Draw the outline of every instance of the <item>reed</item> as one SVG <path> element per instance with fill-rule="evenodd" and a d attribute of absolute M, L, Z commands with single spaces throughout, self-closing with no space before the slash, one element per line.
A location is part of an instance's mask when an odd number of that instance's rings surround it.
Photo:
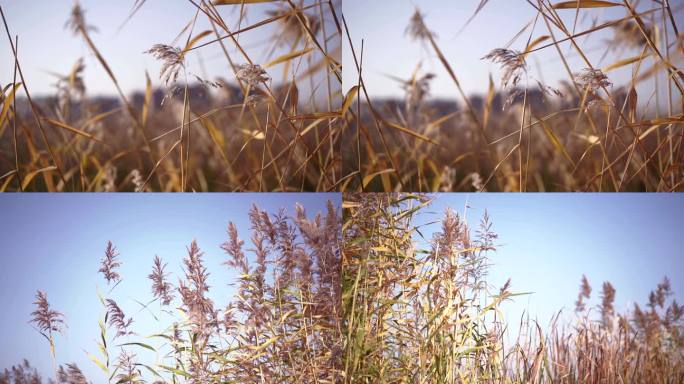
<path fill-rule="evenodd" d="M 95 352 L 89 346 L 83 346 L 89 358 L 102 372 L 101 377 L 87 378 L 75 363 L 59 364 L 54 379 L 59 383 L 105 382 L 110 383 L 329 383 L 340 382 L 342 377 L 341 291 L 339 287 L 340 256 L 339 241 L 341 223 L 335 206 L 329 202 L 327 211 L 310 217 L 299 204 L 291 215 L 284 210 L 271 214 L 253 205 L 249 213 L 251 228 L 251 245 L 247 249 L 233 222 L 228 225 L 226 241 L 220 247 L 226 253 L 225 266 L 235 270 L 235 296 L 219 303 L 211 293 L 210 275 L 221 275 L 221 271 L 208 270 L 199 243 L 192 241 L 183 260 L 183 273 L 173 285 L 161 257 L 155 256 L 150 270 L 151 297 L 134 301 L 142 307 L 135 313 L 127 313 L 121 302 L 130 298 L 117 297 L 117 288 L 127 281 L 116 272 L 126 260 L 125 251 L 120 255 L 112 243 L 108 241 L 100 270 L 109 290 L 98 293 L 102 306 Z M 45 294 L 39 291 L 32 320 L 38 330 L 49 340 L 51 353 L 54 357 L 54 339 L 65 324 L 64 316 L 50 307 Z M 18 384 L 23 376 L 37 376 L 26 363 L 1 375 L 0 382 Z M 154 334 L 138 334 L 136 324 L 145 322 L 159 325 Z M 110 285 L 110 278 L 115 275 L 118 281 Z M 80 312 L 78 316 L 93 315 Z"/>
<path fill-rule="evenodd" d="M 0 85 L 0 191 L 327 191 L 335 189 L 340 180 L 339 163 L 341 87 L 340 73 L 341 35 L 337 20 L 341 5 L 340 0 L 263 2 L 270 9 L 253 24 L 245 24 L 254 2 L 190 0 L 192 12 L 188 13 L 188 25 L 180 26 L 177 40 L 183 43 L 154 43 L 146 53 L 134 52 L 130 55 L 150 55 L 162 63 L 158 82 L 146 73 L 138 74 L 144 80 L 133 94 L 123 92 L 117 72 L 124 70 L 110 65 L 107 51 L 99 46 L 96 26 L 89 24 L 86 10 L 76 1 L 65 26 L 76 38 L 82 40 L 92 58 L 88 63 L 102 68 L 116 96 L 104 99 L 89 96 L 83 73 L 88 70 L 83 59 L 74 58 L 75 64 L 69 73 L 59 74 L 54 96 L 34 98 L 21 67 L 33 64 L 22 61 L 20 40 L 11 29 L 13 19 L 0 8 L 9 45 L 6 56 L 13 59 L 14 82 Z M 219 47 L 225 59 L 225 69 L 209 79 L 196 76 L 190 61 L 196 62 L 198 52 L 206 47 Z M 255 47 L 243 47 L 238 38 L 245 33 L 263 35 L 263 42 Z M 146 1 L 135 1 L 130 18 L 143 17 L 137 12 Z M 199 19 L 212 28 L 198 32 Z M 270 76 L 281 72 L 283 80 L 276 84 Z M 234 47 L 238 54 L 228 53 Z"/>

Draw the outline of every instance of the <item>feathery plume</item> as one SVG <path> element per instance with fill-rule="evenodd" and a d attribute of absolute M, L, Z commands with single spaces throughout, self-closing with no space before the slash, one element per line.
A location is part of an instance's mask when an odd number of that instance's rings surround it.
<path fill-rule="evenodd" d="M 585 304 L 584 299 L 589 299 L 591 294 L 591 287 L 587 278 L 584 274 L 581 281 L 580 289 L 577 300 L 575 303 L 576 308 L 576 312 L 583 312 L 586 308 Z"/>
<path fill-rule="evenodd" d="M 162 65 L 159 77 L 164 80 L 165 84 L 175 83 L 179 75 L 180 70 L 184 68 L 184 57 L 183 52 L 180 48 L 162 44 L 154 44 L 150 50 L 143 52 L 150 54 L 158 60 L 162 61 Z"/>
<path fill-rule="evenodd" d="M 430 31 L 427 27 L 424 21 L 424 15 L 416 8 L 404 33 L 414 40 L 425 40 L 435 36 L 434 32 Z"/>
<path fill-rule="evenodd" d="M 134 333 L 127 329 L 132 323 L 134 319 L 130 318 L 126 319 L 124 313 L 118 305 L 113 299 L 106 299 L 107 304 L 106 305 L 110 323 L 116 328 L 117 332 L 115 338 L 120 336 L 124 336 Z"/>
<path fill-rule="evenodd" d="M 62 333 L 64 325 L 63 313 L 51 309 L 48 300 L 47 295 L 43 290 L 38 290 L 36 294 L 36 300 L 33 304 L 37 305 L 37 309 L 31 313 L 32 318 L 30 322 L 35 324 L 42 333 L 52 334 L 50 333 L 54 332 Z"/>
<path fill-rule="evenodd" d="M 211 321 L 214 316 L 213 302 L 204 295 L 210 290 L 207 281 L 209 274 L 203 264 L 202 257 L 203 253 L 198 246 L 196 240 L 193 240 L 191 244 L 187 249 L 188 255 L 183 261 L 185 266 L 186 282 L 181 281 L 178 288 L 182 301 L 184 309 L 188 314 L 192 323 L 196 325 L 201 331 L 205 331 L 206 327 Z"/>
<path fill-rule="evenodd" d="M 602 288 L 602 303 L 600 307 L 604 326 L 610 324 L 609 320 L 611 319 L 614 314 L 614 308 L 613 304 L 615 299 L 615 295 L 616 291 L 610 282 L 604 282 Z"/>
<path fill-rule="evenodd" d="M 65 28 L 70 29 L 75 36 L 79 33 L 85 33 L 89 31 L 95 31 L 98 29 L 95 27 L 87 24 L 85 20 L 85 12 L 80 5 L 78 1 L 74 1 L 74 5 L 73 5 L 71 10 L 70 17 L 65 24 Z"/>
<path fill-rule="evenodd" d="M 512 86 L 516 86 L 519 82 L 522 76 L 527 70 L 527 66 L 522 54 L 513 50 L 502 48 L 498 48 L 493 50 L 481 59 L 491 60 L 491 62 L 500 64 L 503 73 L 501 79 L 503 87 L 506 88 L 509 82 L 511 82 Z"/>
<path fill-rule="evenodd" d="M 120 275 L 114 270 L 122 265 L 116 259 L 119 254 L 111 241 L 108 241 L 107 248 L 104 256 L 101 262 L 101 268 L 97 271 L 102 273 L 109 284 L 113 281 L 117 282 L 120 281 Z"/>
<path fill-rule="evenodd" d="M 487 210 L 485 210 L 483 214 L 480 222 L 479 227 L 476 233 L 478 237 L 478 241 L 477 242 L 480 249 L 484 251 L 495 251 L 496 249 L 494 242 L 498 238 L 498 234 L 495 233 L 492 229 L 492 225 L 491 219 Z"/>
<path fill-rule="evenodd" d="M 242 249 L 244 242 L 238 238 L 237 229 L 233 222 L 230 222 L 228 226 L 227 232 L 229 236 L 229 240 L 220 245 L 221 247 L 231 258 L 221 264 L 227 265 L 227 266 L 240 269 L 241 273 L 248 274 L 249 272 L 248 262 Z"/>
<path fill-rule="evenodd" d="M 166 280 L 167 273 L 163 272 L 167 264 L 162 262 L 159 256 L 155 255 L 154 264 L 152 273 L 147 277 L 153 281 L 152 291 L 155 298 L 160 299 L 163 305 L 168 305 L 173 299 L 172 289 L 173 289 L 172 285 Z"/>
<path fill-rule="evenodd" d="M 252 88 L 263 82 L 266 82 L 270 80 L 270 77 L 264 69 L 260 65 L 256 64 L 242 64 L 237 66 L 236 77 L 240 80 L 244 81 Z"/>
<path fill-rule="evenodd" d="M 600 99 L 598 93 L 601 88 L 612 86 L 612 84 L 604 73 L 599 69 L 593 69 L 585 68 L 581 73 L 575 74 L 574 79 L 578 86 L 588 93 L 588 105 L 592 104 L 596 101 Z"/>

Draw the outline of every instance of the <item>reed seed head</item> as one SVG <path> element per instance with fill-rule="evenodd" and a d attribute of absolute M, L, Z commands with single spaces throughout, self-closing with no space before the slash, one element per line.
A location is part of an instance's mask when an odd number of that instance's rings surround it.
<path fill-rule="evenodd" d="M 179 47 L 175 47 L 163 44 L 154 44 L 152 48 L 145 52 L 151 55 L 162 62 L 162 65 L 159 76 L 164 81 L 166 85 L 175 83 L 181 70 L 184 69 L 184 57 L 183 52 Z"/>
<path fill-rule="evenodd" d="M 87 24 L 85 20 L 85 12 L 77 0 L 75 0 L 71 10 L 70 16 L 65 24 L 65 28 L 71 30 L 74 35 L 81 33 L 86 33 L 90 31 L 95 31 L 98 29 L 95 27 Z"/>
<path fill-rule="evenodd" d="M 252 88 L 263 82 L 266 82 L 270 80 L 270 77 L 264 69 L 258 64 L 250 64 L 246 63 L 237 66 L 236 77 L 240 80 L 244 81 Z"/>
<path fill-rule="evenodd" d="M 126 319 L 124 313 L 118 305 L 113 299 L 106 299 L 106 305 L 108 313 L 109 319 L 110 324 L 116 327 L 117 333 L 114 337 L 125 336 L 134 333 L 128 329 L 134 320 L 131 318 Z"/>
<path fill-rule="evenodd" d="M 491 62 L 500 64 L 503 73 L 501 79 L 503 87 L 506 88 L 510 81 L 513 87 L 518 84 L 522 76 L 527 70 L 527 66 L 523 55 L 516 51 L 504 48 L 498 48 L 493 50 L 481 59 L 491 60 Z"/>
<path fill-rule="evenodd" d="M 164 270 L 168 264 L 162 262 L 159 256 L 155 255 L 153 269 L 152 273 L 147 277 L 154 282 L 153 283 L 152 290 L 154 297 L 161 300 L 162 305 L 169 305 L 174 298 L 172 292 L 173 286 L 166 280 L 167 274 Z"/>
<path fill-rule="evenodd" d="M 598 93 L 601 88 L 612 86 L 612 84 L 604 73 L 599 69 L 594 69 L 586 68 L 580 73 L 575 75 L 574 80 L 584 91 L 588 93 L 590 102 L 599 98 Z"/>
<path fill-rule="evenodd" d="M 424 21 L 424 16 L 417 7 L 410 19 L 410 20 L 405 32 L 411 39 L 420 41 L 427 40 L 435 36 L 435 33 L 429 30 L 426 25 Z"/>
<path fill-rule="evenodd" d="M 36 305 L 37 309 L 31 313 L 32 318 L 31 323 L 35 324 L 38 329 L 43 333 L 48 333 L 55 332 L 62 333 L 65 325 L 63 314 L 50 308 L 50 305 L 48 301 L 47 295 L 43 290 L 38 290 L 35 297 L 36 301 L 32 304 Z"/>
<path fill-rule="evenodd" d="M 116 268 L 120 267 L 121 263 L 116 259 L 119 254 L 112 242 L 108 241 L 107 247 L 103 258 L 101 262 L 101 267 L 99 270 L 103 275 L 107 281 L 110 285 L 112 281 L 116 282 L 120 281 L 121 278 L 118 272 L 116 272 Z"/>
<path fill-rule="evenodd" d="M 576 312 L 582 312 L 586 309 L 586 305 L 584 301 L 586 299 L 590 299 L 591 291 L 591 287 L 587 278 L 584 274 L 581 281 L 580 289 L 577 300 L 575 303 L 576 308 Z"/>

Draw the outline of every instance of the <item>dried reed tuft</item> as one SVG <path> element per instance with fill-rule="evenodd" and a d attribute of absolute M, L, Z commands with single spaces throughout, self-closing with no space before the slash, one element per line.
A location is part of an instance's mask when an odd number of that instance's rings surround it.
<path fill-rule="evenodd" d="M 176 82 L 180 72 L 184 67 L 184 59 L 182 49 L 163 44 L 154 44 L 151 49 L 144 52 L 152 55 L 158 60 L 162 61 L 162 65 L 159 76 L 167 84 Z"/>
<path fill-rule="evenodd" d="M 503 87 L 506 88 L 510 82 L 513 87 L 517 86 L 521 78 L 527 71 L 527 66 L 524 57 L 521 53 L 508 49 L 502 48 L 498 48 L 493 50 L 482 58 L 500 64 L 503 70 L 502 79 L 501 79 Z"/>
<path fill-rule="evenodd" d="M 436 35 L 428 29 L 424 21 L 424 16 L 419 9 L 415 9 L 413 14 L 405 31 L 406 34 L 413 39 L 419 41 L 426 40 Z"/>
<path fill-rule="evenodd" d="M 269 82 L 270 77 L 264 69 L 258 64 L 242 64 L 237 66 L 236 77 L 241 80 L 247 83 L 251 87 L 253 88 L 257 86 L 261 83 Z"/>
<path fill-rule="evenodd" d="M 115 300 L 111 299 L 106 299 L 108 313 L 109 323 L 115 327 L 117 332 L 115 337 L 125 336 L 133 333 L 129 329 L 134 319 L 130 318 L 126 319 L 124 313 L 118 305 Z"/>
<path fill-rule="evenodd" d="M 70 17 L 65 24 L 65 28 L 70 29 L 74 35 L 82 33 L 85 31 L 95 31 L 98 29 L 95 27 L 87 24 L 85 20 L 85 12 L 78 1 L 75 0 L 73 5 L 71 9 Z"/>
<path fill-rule="evenodd" d="M 112 281 L 117 282 L 121 280 L 121 277 L 117 271 L 115 270 L 122 265 L 117 259 L 119 254 L 112 242 L 108 241 L 106 250 L 105 255 L 101 261 L 101 266 L 98 272 L 101 272 L 107 281 L 110 285 Z"/>
<path fill-rule="evenodd" d="M 169 305 L 174 297 L 172 293 L 174 287 L 165 279 L 168 275 L 164 270 L 167 264 L 162 262 L 162 260 L 155 254 L 153 269 L 152 273 L 147 277 L 153 281 L 152 290 L 154 297 L 160 300 L 163 305 Z"/>
<path fill-rule="evenodd" d="M 31 313 L 32 318 L 31 322 L 36 325 L 40 332 L 44 334 L 50 334 L 53 332 L 62 333 L 65 324 L 64 320 L 64 316 L 61 312 L 51 309 L 50 305 L 47 298 L 47 294 L 43 290 L 38 290 L 36 294 L 36 300 L 33 304 L 37 307 L 35 311 Z"/>

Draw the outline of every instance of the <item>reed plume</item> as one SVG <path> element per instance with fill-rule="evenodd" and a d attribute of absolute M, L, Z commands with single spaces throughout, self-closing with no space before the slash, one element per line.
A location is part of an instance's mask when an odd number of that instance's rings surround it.
<path fill-rule="evenodd" d="M 163 305 L 169 305 L 174 297 L 172 293 L 174 287 L 167 280 L 168 273 L 165 273 L 164 269 L 166 268 L 167 264 L 162 262 L 159 256 L 155 255 L 153 269 L 152 273 L 147 277 L 153 282 L 152 291 L 155 298 L 160 300 Z"/>
<path fill-rule="evenodd" d="M 108 241 L 107 246 L 104 257 L 101 261 L 101 268 L 97 271 L 102 273 L 108 284 L 111 284 L 112 281 L 119 282 L 121 278 L 120 274 L 115 270 L 122 265 L 117 259 L 119 254 L 116 248 L 111 241 Z"/>
<path fill-rule="evenodd" d="M 118 305 L 115 300 L 111 299 L 106 299 L 108 313 L 109 323 L 115 327 L 117 332 L 115 338 L 128 335 L 133 333 L 129 329 L 133 321 L 132 317 L 127 319 L 124 313 Z"/>

